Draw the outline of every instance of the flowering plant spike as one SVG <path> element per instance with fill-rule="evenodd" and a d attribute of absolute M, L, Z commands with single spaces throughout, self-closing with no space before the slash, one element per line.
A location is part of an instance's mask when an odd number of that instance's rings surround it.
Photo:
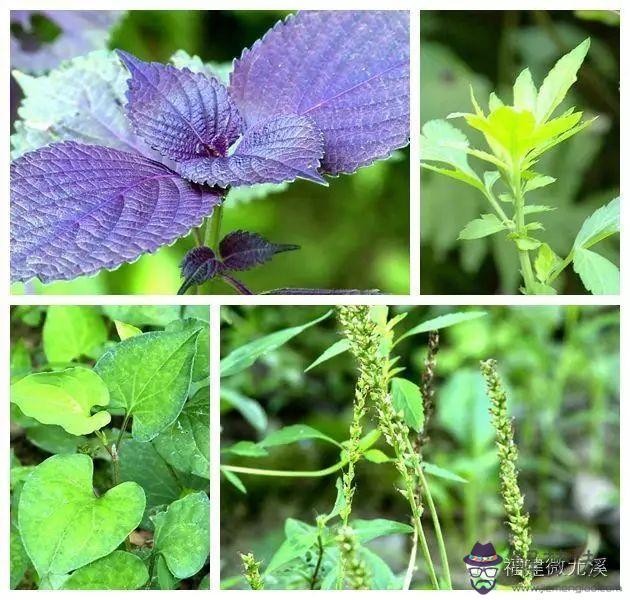
<path fill-rule="evenodd" d="M 235 62 L 228 87 L 210 73 L 145 61 L 118 49 L 117 55 L 128 74 L 123 116 L 136 134 L 132 152 L 120 151 L 121 137 L 98 135 L 98 146 L 88 142 L 77 128 L 60 127 L 41 143 L 61 139 L 15 158 L 11 170 L 11 280 L 24 282 L 36 277 L 43 282 L 73 278 L 115 268 L 176 240 L 200 225 L 229 194 L 230 187 L 293 181 L 298 178 L 326 184 L 324 176 L 351 173 L 391 154 L 409 141 L 409 15 L 403 11 L 306 11 L 278 23 Z M 71 122 L 82 122 L 77 116 L 86 111 L 89 124 L 99 121 L 93 107 L 78 103 Z M 264 261 L 252 260 L 244 269 Z M 213 247 L 214 254 L 224 254 L 220 248 Z"/>

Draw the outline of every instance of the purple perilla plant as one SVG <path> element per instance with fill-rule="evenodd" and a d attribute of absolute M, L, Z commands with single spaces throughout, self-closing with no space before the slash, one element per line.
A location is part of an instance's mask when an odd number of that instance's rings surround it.
<path fill-rule="evenodd" d="M 70 279 L 117 267 L 182 237 L 208 219 L 198 244 L 212 261 L 222 254 L 219 242 L 221 208 L 232 187 L 295 181 L 298 177 L 326 185 L 325 177 L 355 172 L 409 143 L 409 15 L 403 11 L 316 11 L 299 13 L 277 24 L 234 62 L 228 87 L 207 73 L 156 63 L 145 63 L 127 52 L 116 52 L 129 73 L 124 112 L 130 132 L 97 145 L 64 131 L 61 140 L 14 159 L 11 169 L 11 276 L 13 281 Z M 226 259 L 202 269 L 209 277 L 191 276 L 190 265 L 198 256 L 183 260 L 184 288 L 219 275 L 245 293 L 229 274 Z M 237 239 L 250 246 L 255 239 L 259 250 L 242 268 L 250 268 L 272 257 L 279 246 L 244 231 Z M 220 244 L 236 241 L 232 232 Z"/>

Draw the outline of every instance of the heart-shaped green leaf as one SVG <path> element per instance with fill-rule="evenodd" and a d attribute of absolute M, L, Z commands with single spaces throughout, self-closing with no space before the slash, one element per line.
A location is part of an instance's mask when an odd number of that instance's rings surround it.
<path fill-rule="evenodd" d="M 145 496 L 141 487 L 132 482 L 122 483 L 96 498 L 93 489 L 93 462 L 88 456 L 82 454 L 54 456 L 40 463 L 24 483 L 20 498 L 18 514 L 19 529 L 25 549 L 40 576 L 47 579 L 53 574 L 64 574 L 79 568 L 113 552 L 139 524 L 143 514 L 145 503 Z"/>
<path fill-rule="evenodd" d="M 136 590 L 147 582 L 149 575 L 146 567 L 141 558 L 133 554 L 122 551 L 115 551 L 110 554 L 75 571 L 62 585 L 60 589 L 79 590 Z"/>
<path fill-rule="evenodd" d="M 92 406 L 107 406 L 109 402 L 109 392 L 103 380 L 92 370 L 82 367 L 73 367 L 62 371 L 31 374 L 19 380 L 11 386 L 11 402 L 17 405 L 24 414 L 46 425 L 59 425 L 69 433 L 76 436 L 88 434 L 105 426 L 110 422 L 110 414 L 104 410 L 91 415 Z"/>
<path fill-rule="evenodd" d="M 94 354 L 107 339 L 107 330 L 102 317 L 94 307 L 88 306 L 73 306 L 55 305 L 48 308 L 43 331 L 43 346 L 45 355 L 50 363 L 64 363 L 69 362 L 81 356 Z"/>
<path fill-rule="evenodd" d="M 171 573 L 180 579 L 192 576 L 198 572 L 204 565 L 209 553 L 209 500 L 205 492 L 197 492 L 186 496 L 180 500 L 173 502 L 166 511 L 158 514 L 154 519 L 155 526 L 154 551 L 163 556 Z"/>
<path fill-rule="evenodd" d="M 149 441 L 174 422 L 180 414 L 186 400 L 191 380 L 192 367 L 196 352 L 196 346 L 199 330 L 186 330 L 172 333 L 162 332 L 152 332 L 134 336 L 120 343 L 104 354 L 95 366 L 95 371 L 100 374 L 109 389 L 112 408 L 124 408 L 127 414 L 133 416 L 132 436 L 139 441 Z"/>
<path fill-rule="evenodd" d="M 171 332 L 180 331 L 199 331 L 199 335 L 197 339 L 197 352 L 193 364 L 192 379 L 195 383 L 209 377 L 209 326 L 207 322 L 196 318 L 187 318 L 174 321 L 167 325 L 165 331 Z"/>
<path fill-rule="evenodd" d="M 153 443 L 157 451 L 169 464 L 177 469 L 209 479 L 209 388 L 205 387 L 198 391 L 193 398 L 188 401 L 175 423 L 156 437 Z"/>

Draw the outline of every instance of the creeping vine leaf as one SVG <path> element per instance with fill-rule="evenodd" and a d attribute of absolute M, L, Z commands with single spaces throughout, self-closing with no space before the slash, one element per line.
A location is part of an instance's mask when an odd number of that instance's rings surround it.
<path fill-rule="evenodd" d="M 87 455 L 56 455 L 39 464 L 25 482 L 20 496 L 18 517 L 20 533 L 27 553 L 41 578 L 45 579 L 55 574 L 64 574 L 79 568 L 113 552 L 137 526 L 141 520 L 145 504 L 145 497 L 141 487 L 132 482 L 125 482 L 111 489 L 98 498 L 94 495 L 92 478 L 93 474 L 92 460 Z"/>
<path fill-rule="evenodd" d="M 209 409 L 209 388 L 203 388 L 188 401 L 175 423 L 156 437 L 153 442 L 157 451 L 167 462 L 178 470 L 209 479 L 209 436 L 210 432 Z"/>
<path fill-rule="evenodd" d="M 149 575 L 147 568 L 140 557 L 132 553 L 116 550 L 110 554 L 76 570 L 62 584 L 61 589 L 78 590 L 132 590 L 139 589 L 147 582 Z"/>
<path fill-rule="evenodd" d="M 206 493 L 198 492 L 186 496 L 180 500 L 173 502 L 165 512 L 160 513 L 154 518 L 155 526 L 154 547 L 155 551 L 164 558 L 169 570 L 175 577 L 180 578 L 190 577 L 199 571 L 204 565 L 209 553 L 209 501 Z"/>
<path fill-rule="evenodd" d="M 96 364 L 95 369 L 109 389 L 112 408 L 124 408 L 127 415 L 133 416 L 132 436 L 139 441 L 149 441 L 174 422 L 184 406 L 190 385 L 199 329 L 193 330 L 186 329 L 176 332 L 151 332 L 135 336 L 120 343 L 103 355 Z"/>
<path fill-rule="evenodd" d="M 96 406 L 108 406 L 110 399 L 107 387 L 97 373 L 84 367 L 73 367 L 61 371 L 30 374 L 11 385 L 11 402 L 15 403 L 25 415 L 47 425 L 58 425 L 71 434 L 77 436 L 91 433 L 107 425 L 111 418 L 109 412 L 101 411 L 91 415 L 91 409 Z"/>
<path fill-rule="evenodd" d="M 105 324 L 95 308 L 88 306 L 73 306 L 55 305 L 48 308 L 43 330 L 43 345 L 46 356 L 50 364 L 70 362 L 82 356 L 93 356 L 107 338 L 107 332 Z"/>

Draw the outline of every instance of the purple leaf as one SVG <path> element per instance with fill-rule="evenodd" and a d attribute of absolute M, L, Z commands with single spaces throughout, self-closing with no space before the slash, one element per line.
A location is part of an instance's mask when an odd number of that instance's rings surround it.
<path fill-rule="evenodd" d="M 321 183 L 326 183 L 317 170 L 323 154 L 323 139 L 321 133 L 311 118 L 286 115 L 275 118 L 248 129 L 231 156 L 211 158 L 206 157 L 196 158 L 179 163 L 177 169 L 185 177 L 195 182 L 221 186 L 221 187 L 251 185 L 261 183 L 278 183 L 294 180 L 299 177 Z"/>
<path fill-rule="evenodd" d="M 141 156 L 103 147 L 66 142 L 48 146 L 26 154 L 14 161 L 11 166 L 11 277 L 13 281 L 26 281 L 36 276 L 44 283 L 93 274 L 104 268 L 113 269 L 186 235 L 191 228 L 199 225 L 221 199 L 217 191 L 190 184 L 165 166 Z"/>
<path fill-rule="evenodd" d="M 128 53 L 118 50 L 117 53 L 131 74 L 127 96 L 127 114 L 137 131 L 149 145 L 163 155 L 176 161 L 188 160 L 203 157 L 224 157 L 241 132 L 242 123 L 237 108 L 230 98 L 226 88 L 215 78 L 210 78 L 201 73 L 194 73 L 186 68 L 180 70 L 172 66 L 145 62 Z"/>
<path fill-rule="evenodd" d="M 409 138 L 409 13 L 405 11 L 311 11 L 299 13 L 279 23 L 237 61 L 231 76 L 230 93 L 248 127 L 281 114 L 293 114 L 311 117 L 324 135 L 323 172 L 333 174 L 350 173 L 381 158 L 389 156 L 393 150 L 405 146 Z"/>
<path fill-rule="evenodd" d="M 267 262 L 277 253 L 299 249 L 299 246 L 288 244 L 275 244 L 268 241 L 259 234 L 239 230 L 227 234 L 218 245 L 223 265 L 222 271 L 238 271 L 247 270 L 259 264 Z"/>
<path fill-rule="evenodd" d="M 181 271 L 184 282 L 178 291 L 178 295 L 183 295 L 192 285 L 199 285 L 215 277 L 219 269 L 219 263 L 213 250 L 206 246 L 202 246 L 191 249 L 184 258 L 181 264 Z"/>

